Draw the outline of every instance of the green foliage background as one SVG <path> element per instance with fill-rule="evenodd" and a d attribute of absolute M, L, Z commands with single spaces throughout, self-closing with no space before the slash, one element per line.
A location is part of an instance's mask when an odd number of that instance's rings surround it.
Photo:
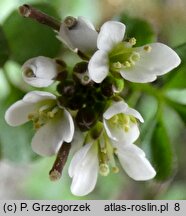
<path fill-rule="evenodd" d="M 186 167 L 185 149 L 186 133 L 185 125 L 186 121 L 186 29 L 186 16 L 183 10 L 185 2 L 181 0 L 176 4 L 171 5 L 171 1 L 152 1 L 142 0 L 132 3 L 128 0 L 120 1 L 114 1 L 104 0 L 100 1 L 80 0 L 52 0 L 18 1 L 2 0 L 0 5 L 0 47 L 0 160 L 0 199 L 7 199 L 120 199 L 186 199 L 186 175 L 184 171 Z M 146 122 L 141 127 L 141 135 L 137 144 L 144 149 L 148 157 L 157 170 L 157 176 L 154 181 L 146 182 L 136 182 L 128 178 L 122 170 L 119 174 L 112 174 L 108 177 L 99 177 L 97 186 L 93 193 L 83 198 L 73 196 L 70 191 L 70 179 L 65 168 L 62 179 L 58 183 L 49 182 L 48 173 L 55 158 L 40 158 L 32 152 L 30 144 L 34 131 L 29 123 L 20 127 L 13 128 L 7 125 L 4 120 L 4 113 L 11 104 L 22 97 L 27 92 L 33 89 L 23 82 L 20 71 L 21 64 L 31 57 L 41 55 L 64 58 L 70 65 L 79 60 L 75 55 L 71 53 L 56 39 L 55 34 L 52 30 L 33 21 L 19 16 L 17 7 L 25 3 L 31 3 L 38 8 L 58 19 L 63 19 L 66 15 L 79 16 L 84 16 L 93 21 L 99 27 L 105 20 L 114 19 L 122 21 L 127 27 L 126 38 L 136 37 L 138 46 L 157 41 L 163 42 L 175 49 L 183 61 L 178 68 L 150 84 L 134 84 L 125 82 L 124 99 L 132 106 L 141 112 Z M 10 190 L 13 186 L 13 190 L 3 195 L 3 190 Z M 49 89 L 55 93 L 55 85 Z"/>

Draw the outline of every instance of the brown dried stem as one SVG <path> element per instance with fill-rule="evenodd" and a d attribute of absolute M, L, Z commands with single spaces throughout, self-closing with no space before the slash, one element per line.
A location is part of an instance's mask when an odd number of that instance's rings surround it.
<path fill-rule="evenodd" d="M 52 168 L 49 173 L 49 176 L 51 181 L 55 181 L 60 179 L 62 174 L 62 171 L 65 165 L 70 151 L 71 145 L 72 144 L 68 143 L 64 142 L 61 147 L 58 153 L 55 161 Z"/>
<path fill-rule="evenodd" d="M 55 30 L 59 31 L 60 29 L 60 27 L 61 23 L 59 21 L 52 17 L 40 11 L 29 5 L 25 4 L 19 7 L 19 13 L 24 17 L 33 19 L 40 23 L 48 26 L 54 29 Z"/>

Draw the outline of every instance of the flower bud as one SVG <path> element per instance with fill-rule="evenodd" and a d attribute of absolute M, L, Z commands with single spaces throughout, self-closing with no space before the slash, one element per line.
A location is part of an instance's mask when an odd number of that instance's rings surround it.
<path fill-rule="evenodd" d="M 73 72 L 76 73 L 85 73 L 87 71 L 88 67 L 88 62 L 82 61 L 84 62 L 80 62 L 75 65 L 73 69 Z"/>
<path fill-rule="evenodd" d="M 76 85 L 74 81 L 72 80 L 65 80 L 64 82 L 60 83 L 57 87 L 57 91 L 62 95 L 67 97 L 71 97 L 75 94 L 76 90 Z"/>
<path fill-rule="evenodd" d="M 113 83 L 114 81 L 112 77 L 107 77 L 101 84 L 101 90 L 102 94 L 106 97 L 112 97 L 114 93 Z"/>
<path fill-rule="evenodd" d="M 85 131 L 90 129 L 90 128 L 94 126 L 97 120 L 97 115 L 95 111 L 90 107 L 85 107 L 81 109 L 80 109 L 77 114 L 75 119 L 77 124 L 79 127 L 81 131 Z"/>
<path fill-rule="evenodd" d="M 30 59 L 23 64 L 22 69 L 22 73 L 24 81 L 29 84 L 35 87 L 46 87 L 52 84 L 57 76 L 58 74 L 58 66 L 55 60 L 52 59 L 47 57 L 42 56 L 38 56 L 40 57 L 37 57 Z"/>

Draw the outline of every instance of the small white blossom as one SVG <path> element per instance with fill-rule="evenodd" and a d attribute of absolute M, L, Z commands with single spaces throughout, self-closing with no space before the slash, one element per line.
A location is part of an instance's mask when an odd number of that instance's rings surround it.
<path fill-rule="evenodd" d="M 156 174 L 154 169 L 146 157 L 144 151 L 140 149 L 140 148 L 133 144 L 139 136 L 139 131 L 136 118 L 142 122 L 143 122 L 142 116 L 135 109 L 130 108 L 125 102 L 121 101 L 115 103 L 105 111 L 104 116 L 104 128 L 102 128 L 102 133 L 100 130 L 100 136 L 96 139 L 92 138 L 88 134 L 84 142 L 82 141 L 83 146 L 77 151 L 73 157 L 69 167 L 69 174 L 72 179 L 71 190 L 73 194 L 79 196 L 83 196 L 91 192 L 95 187 L 99 173 L 104 176 L 106 176 L 111 172 L 117 173 L 119 169 L 116 164 L 115 160 L 115 156 L 117 156 L 120 162 L 122 167 L 128 175 L 133 179 L 139 181 L 144 181 L 152 179 Z"/>
<path fill-rule="evenodd" d="M 113 140 L 119 142 L 128 144 L 129 143 L 130 144 L 137 140 L 140 134 L 136 118 L 142 122 L 144 122 L 144 121 L 140 113 L 134 109 L 130 108 L 124 101 L 114 102 L 104 113 L 103 116 L 103 120 L 104 126 L 108 136 Z"/>
<path fill-rule="evenodd" d="M 61 25 L 58 38 L 59 39 L 63 42 L 71 49 L 74 51 L 77 51 L 77 49 L 84 53 L 85 54 L 93 54 L 97 48 L 96 46 L 97 38 L 98 34 L 93 25 L 91 22 L 82 17 L 78 17 L 77 19 L 71 17 L 69 18 L 67 17 L 66 21 L 64 21 Z M 70 27 L 68 26 L 68 22 L 70 22 L 71 21 L 72 22 L 72 26 Z"/>
<path fill-rule="evenodd" d="M 29 121 L 33 121 L 34 128 L 37 130 L 32 140 L 32 147 L 35 152 L 40 155 L 45 156 L 49 156 L 57 153 L 63 142 L 71 142 L 74 134 L 74 125 L 73 120 L 69 112 L 64 108 L 58 106 L 56 98 L 53 94 L 47 92 L 37 91 L 33 91 L 26 94 L 23 99 L 18 101 L 8 108 L 5 114 L 5 119 L 8 124 L 12 126 L 18 126 L 25 123 Z"/>
<path fill-rule="evenodd" d="M 113 21 L 109 21 L 104 23 L 100 30 L 97 40 L 97 45 L 98 49 L 95 53 L 90 60 L 88 67 L 91 79 L 97 83 L 101 83 L 105 79 L 109 72 L 113 73 L 119 73 L 125 79 L 132 82 L 143 83 L 151 82 L 155 80 L 157 76 L 162 75 L 170 71 L 179 65 L 181 60 L 177 54 L 169 47 L 164 44 L 160 43 L 153 43 L 145 45 L 141 47 L 132 47 L 136 44 L 136 39 L 132 38 L 127 42 L 122 42 L 125 34 L 125 25 L 119 22 Z"/>
<path fill-rule="evenodd" d="M 38 56 L 40 57 L 37 57 L 30 59 L 23 64 L 22 69 L 22 73 L 24 81 L 29 84 L 35 87 L 46 87 L 52 84 L 55 80 L 54 81 L 55 78 L 58 74 L 58 66 L 55 61 L 56 60 L 46 57 L 42 56 Z"/>

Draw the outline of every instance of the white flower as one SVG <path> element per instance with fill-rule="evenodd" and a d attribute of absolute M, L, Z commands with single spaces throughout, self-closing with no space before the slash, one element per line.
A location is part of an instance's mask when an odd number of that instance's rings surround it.
<path fill-rule="evenodd" d="M 142 122 L 144 122 L 144 121 L 140 113 L 134 109 L 130 108 L 124 101 L 118 101 L 120 102 L 115 102 L 104 112 L 103 116 L 103 120 L 104 126 L 108 136 L 113 140 L 117 142 L 125 143 L 126 144 L 130 144 L 136 141 L 139 136 L 139 130 L 136 118 Z"/>
<path fill-rule="evenodd" d="M 122 42 L 125 34 L 125 25 L 119 22 L 113 21 L 109 21 L 104 23 L 101 29 L 97 39 L 97 45 L 98 49 L 95 53 L 90 60 L 88 67 L 91 79 L 97 83 L 101 83 L 105 79 L 109 72 L 113 73 L 119 73 L 125 79 L 132 82 L 142 83 L 151 82 L 155 80 L 157 76 L 162 75 L 168 72 L 180 64 L 180 59 L 176 52 L 169 47 L 164 44 L 160 43 L 153 43 L 145 45 L 141 47 L 133 47 L 136 42 L 135 38 L 131 38 L 128 42 Z"/>
<path fill-rule="evenodd" d="M 142 122 L 143 122 L 142 116 L 135 110 L 131 108 L 124 102 L 120 101 L 115 103 L 105 111 L 104 115 L 103 126 L 101 122 L 93 133 L 99 134 L 98 138 L 93 138 L 91 132 L 87 136 L 84 142 L 81 140 L 83 147 L 78 150 L 73 157 L 69 167 L 69 174 L 72 179 L 71 191 L 74 195 L 83 196 L 91 192 L 94 188 L 97 182 L 98 172 L 103 176 L 107 176 L 110 172 L 110 170 L 116 174 L 119 170 L 115 161 L 115 156 L 117 156 L 123 168 L 130 177 L 135 180 L 140 181 L 144 181 L 152 179 L 156 174 L 154 169 L 146 157 L 144 152 L 140 148 L 133 144 L 137 139 L 139 135 L 139 131 L 137 123 L 136 118 Z"/>
<path fill-rule="evenodd" d="M 97 48 L 96 43 L 98 34 L 91 22 L 82 17 L 79 17 L 76 19 L 72 17 L 67 17 L 66 19 L 61 25 L 58 38 L 59 39 L 63 42 L 71 49 L 74 51 L 77 51 L 77 49 L 84 53 L 85 54 L 93 54 Z"/>
<path fill-rule="evenodd" d="M 18 101 L 8 108 L 5 114 L 5 119 L 8 124 L 12 126 L 17 126 L 25 123 L 32 119 L 36 132 L 32 140 L 32 147 L 35 152 L 40 155 L 47 156 L 53 155 L 53 154 L 57 153 L 63 142 L 63 141 L 67 142 L 71 142 L 74 134 L 74 124 L 71 116 L 69 112 L 64 108 L 58 106 L 56 98 L 53 94 L 46 92 L 37 91 L 33 91 L 26 94 L 23 99 Z"/>
<path fill-rule="evenodd" d="M 54 81 L 55 78 L 58 74 L 58 66 L 54 59 L 42 56 L 38 56 L 40 57 L 37 57 L 30 59 L 23 64 L 22 69 L 22 73 L 24 81 L 29 84 L 35 87 L 46 87 L 52 84 L 55 80 Z"/>

